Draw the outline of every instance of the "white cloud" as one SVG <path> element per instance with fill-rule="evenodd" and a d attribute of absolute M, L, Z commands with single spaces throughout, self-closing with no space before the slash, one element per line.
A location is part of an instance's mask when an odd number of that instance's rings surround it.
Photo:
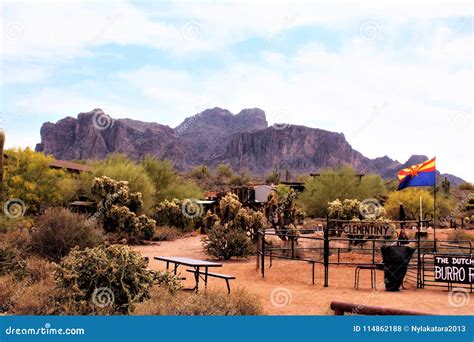
<path fill-rule="evenodd" d="M 2 67 L 2 71 L 0 74 L 0 82 L 2 85 L 13 84 L 24 84 L 44 82 L 52 74 L 50 68 L 41 66 L 34 66 L 28 65 L 24 66 L 12 65 L 14 66 Z"/>
<path fill-rule="evenodd" d="M 37 118 L 40 117 L 42 121 L 56 121 L 67 116 L 71 116 L 75 117 L 79 112 L 87 112 L 99 107 L 116 118 L 125 117 L 133 118 L 137 116 L 151 117 L 152 111 L 143 111 L 138 107 L 129 107 L 116 102 L 108 98 L 108 94 L 103 94 L 96 96 L 84 95 L 77 91 L 57 88 L 44 88 L 26 96 L 19 96 L 16 100 L 14 104 L 13 112 L 19 113 L 15 115 L 17 119 L 26 120 L 33 117 Z"/>
<path fill-rule="evenodd" d="M 195 2 L 175 2 L 166 7 L 147 4 L 136 5 L 123 1 L 69 1 L 65 3 L 53 3 L 49 6 L 39 2 L 13 3 L 3 4 L 4 13 L 3 17 L 4 35 L 2 57 L 8 59 L 19 58 L 72 58 L 91 55 L 94 47 L 109 44 L 131 44 L 148 46 L 166 51 L 172 54 L 181 55 L 191 51 L 219 51 L 240 41 L 257 36 L 270 39 L 280 32 L 296 27 L 309 26 L 319 26 L 338 31 L 377 17 L 388 28 L 392 29 L 401 24 L 414 20 L 422 23 L 430 19 L 466 16 L 471 8 L 470 2 L 457 2 L 448 4 L 416 2 L 405 3 L 397 1 L 372 2 L 368 5 L 348 2 L 323 2 L 309 3 L 304 1 L 287 3 L 277 2 L 225 2 L 219 3 Z M 197 39 L 189 39 L 183 31 L 189 23 L 195 24 Z"/>
<path fill-rule="evenodd" d="M 260 107 L 266 111 L 270 122 L 281 121 L 282 114 L 287 116 L 287 121 L 344 133 L 353 147 L 370 157 L 386 155 L 404 161 L 412 154 L 438 155 L 439 169 L 472 179 L 472 152 L 472 36 L 461 34 L 463 27 L 447 27 L 434 23 L 433 19 L 452 19 L 470 15 L 471 2 L 455 3 L 387 2 L 365 5 L 336 2 L 315 4 L 303 3 L 247 2 L 219 4 L 176 2 L 170 6 L 134 5 L 128 3 L 104 2 L 45 5 L 8 5 L 4 18 L 5 27 L 10 27 L 10 35 L 4 39 L 2 59 L 23 61 L 31 59 L 55 62 L 80 56 L 93 56 L 94 48 L 113 43 L 130 50 L 136 45 L 153 47 L 179 57 L 199 51 L 221 56 L 222 68 L 198 71 L 172 70 L 165 65 L 147 65 L 132 71 L 119 71 L 104 82 L 100 76 L 62 88 L 47 85 L 31 94 L 23 94 L 15 100 L 16 109 L 25 116 L 39 115 L 46 120 L 55 120 L 99 107 L 116 117 L 125 117 L 158 122 L 175 126 L 186 117 L 209 107 L 220 106 L 235 112 L 247 107 Z M 257 54 L 252 62 L 236 61 L 227 48 L 254 36 L 271 40 L 292 27 L 323 27 L 344 35 L 341 51 L 332 52 L 316 41 L 289 53 L 269 50 Z M 25 64 L 31 68 L 8 68 L 2 82 L 44 81 L 51 71 L 39 64 Z M 140 98 L 124 98 L 112 91 L 90 92 L 97 80 L 99 88 L 107 88 L 106 82 L 112 82 L 124 92 L 139 90 Z M 370 40 L 359 33 L 360 25 L 371 21 L 380 27 L 380 39 Z M 187 37 L 182 29 L 192 22 L 195 30 Z M 413 36 L 404 37 L 408 26 Z M 468 119 L 455 119 L 460 115 Z"/>
<path fill-rule="evenodd" d="M 462 124 L 452 116 L 459 114 L 470 117 L 472 110 L 471 98 L 472 88 L 472 68 L 469 63 L 469 55 L 458 57 L 454 64 L 439 59 L 438 52 L 440 48 L 438 36 L 433 36 L 426 46 L 420 45 L 419 55 L 409 61 L 400 61 L 399 55 L 402 51 L 388 49 L 377 50 L 372 43 L 355 39 L 344 46 L 341 53 L 329 52 L 319 45 L 309 45 L 302 48 L 291 59 L 270 51 L 261 54 L 261 60 L 252 64 L 234 63 L 221 70 L 208 71 L 203 78 L 201 74 L 165 70 L 149 66 L 131 72 L 121 73 L 119 77 L 138 88 L 158 108 L 162 103 L 174 107 L 168 100 L 175 103 L 174 125 L 190 114 L 189 109 L 196 100 L 196 94 L 206 94 L 209 101 L 234 112 L 246 107 L 260 107 L 266 111 L 270 122 L 282 119 L 282 114 L 287 116 L 287 122 L 343 132 L 353 147 L 370 157 L 388 155 L 403 162 L 412 154 L 438 155 L 440 167 L 445 166 L 444 170 L 472 179 L 472 166 L 458 160 L 462 153 L 472 154 L 471 121 L 467 120 Z M 374 114 L 374 107 L 383 108 Z M 465 44 L 472 44 L 468 39 L 464 39 Z M 454 69 L 456 65 L 465 66 Z"/>

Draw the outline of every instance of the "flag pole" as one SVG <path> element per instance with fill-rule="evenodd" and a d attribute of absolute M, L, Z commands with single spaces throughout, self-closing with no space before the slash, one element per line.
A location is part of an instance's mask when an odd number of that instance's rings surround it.
<path fill-rule="evenodd" d="M 423 221 L 422 223 L 423 217 L 422 202 L 422 196 L 420 196 L 420 203 L 419 201 L 420 207 L 420 225 L 422 229 L 423 227 Z"/>
<path fill-rule="evenodd" d="M 436 238 L 436 211 L 437 206 L 436 199 L 436 172 L 435 174 L 434 191 L 434 206 L 433 219 L 433 223 L 434 241 L 434 249 L 435 253 L 437 251 Z"/>

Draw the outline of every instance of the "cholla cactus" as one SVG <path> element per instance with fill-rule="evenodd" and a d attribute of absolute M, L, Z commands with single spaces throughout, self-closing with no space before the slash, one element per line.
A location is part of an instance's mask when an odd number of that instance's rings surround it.
<path fill-rule="evenodd" d="M 328 202 L 328 206 L 327 210 L 328 214 L 328 217 L 332 219 L 339 219 L 343 217 L 343 209 L 342 202 L 338 199 L 335 200 L 331 202 Z"/>
<path fill-rule="evenodd" d="M 269 194 L 266 206 L 266 212 L 267 218 L 278 235 L 283 241 L 287 240 L 288 231 L 291 227 L 295 228 L 297 217 L 300 219 L 304 212 L 298 210 L 295 205 L 296 192 L 291 188 L 286 197 L 283 201 L 279 201 L 277 194 L 273 192 Z M 297 232 L 295 230 L 291 232 L 293 233 Z"/>
<path fill-rule="evenodd" d="M 156 221 L 159 226 L 171 226 L 183 229 L 187 226 L 186 218 L 182 212 L 182 202 L 177 199 L 170 200 L 172 201 L 165 200 L 159 203 L 155 211 L 154 217 Z"/>
<path fill-rule="evenodd" d="M 152 219 L 148 218 L 148 216 L 144 215 L 140 215 L 138 218 L 138 227 L 137 227 L 140 232 L 145 239 L 150 240 L 153 236 L 155 231 L 156 225 L 156 221 Z"/>
<path fill-rule="evenodd" d="M 240 210 L 242 206 L 237 195 L 229 192 L 221 199 L 219 204 L 221 221 L 222 224 L 225 224 L 232 220 L 234 220 Z"/>
<path fill-rule="evenodd" d="M 215 214 L 208 210 L 202 221 L 202 233 L 204 233 L 209 230 L 221 223 L 220 222 L 219 217 Z"/>
<path fill-rule="evenodd" d="M 360 202 L 356 199 L 344 199 L 342 203 L 343 207 L 343 218 L 348 220 L 359 219 L 360 213 L 360 209 L 359 211 L 360 206 Z"/>
<path fill-rule="evenodd" d="M 128 182 L 122 181 L 117 181 L 105 176 L 93 179 L 92 192 L 93 196 L 98 200 L 98 212 L 102 214 L 103 222 L 105 231 L 110 232 L 116 232 L 121 235 L 126 234 L 129 239 L 134 238 L 140 235 L 148 239 L 152 238 L 155 227 L 155 221 L 150 219 L 144 215 L 138 216 L 143 207 L 142 194 L 137 192 L 133 193 L 129 193 Z"/>
<path fill-rule="evenodd" d="M 73 249 L 68 255 L 61 260 L 55 272 L 55 279 L 57 286 L 65 291 L 65 299 L 73 305 L 78 314 L 90 314 L 110 310 L 110 313 L 117 313 L 126 314 L 130 313 L 135 303 L 142 302 L 149 298 L 151 288 L 157 276 L 162 274 L 147 269 L 148 263 L 139 253 L 134 251 L 127 246 L 121 245 L 101 245 L 94 248 L 88 248 L 82 251 L 77 248 Z"/>
<path fill-rule="evenodd" d="M 328 203 L 328 214 L 329 218 L 334 219 L 348 220 L 359 219 L 360 210 L 359 212 L 360 202 L 356 199 L 344 199 L 342 202 L 338 199 Z"/>
<path fill-rule="evenodd" d="M 266 226 L 267 222 L 265 218 L 265 215 L 260 211 L 252 211 L 251 214 L 250 220 L 250 224 L 248 229 L 253 239 L 256 239 L 258 230 L 262 229 Z"/>
<path fill-rule="evenodd" d="M 127 206 L 132 212 L 137 213 L 143 208 L 142 193 L 130 193 L 129 191 L 128 182 L 124 181 L 117 181 L 103 175 L 102 177 L 94 178 L 91 191 L 92 195 L 99 201 L 98 207 L 109 207 L 113 204 L 118 205 Z"/>
<path fill-rule="evenodd" d="M 114 230 L 120 234 L 120 235 L 127 234 L 129 239 L 130 238 L 135 235 L 139 232 L 138 225 L 138 219 L 135 213 L 134 213 L 124 206 L 113 205 L 109 211 L 108 220 L 108 224 L 114 227 Z"/>
<path fill-rule="evenodd" d="M 295 218 L 297 223 L 299 224 L 303 224 L 304 222 L 305 216 L 306 218 L 306 213 L 303 211 L 299 209 L 296 209 L 295 214 Z"/>
<path fill-rule="evenodd" d="M 250 212 L 245 208 L 240 208 L 238 212 L 235 216 L 233 220 L 229 221 L 229 226 L 236 229 L 247 230 L 251 223 L 252 217 Z"/>

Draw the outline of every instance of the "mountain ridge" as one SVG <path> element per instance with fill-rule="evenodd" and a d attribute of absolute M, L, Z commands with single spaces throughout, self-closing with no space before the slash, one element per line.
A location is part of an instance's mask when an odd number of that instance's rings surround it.
<path fill-rule="evenodd" d="M 214 107 L 188 117 L 180 124 L 174 128 L 154 122 L 146 122 L 130 119 L 112 119 L 100 109 L 79 113 L 76 118 L 69 116 L 54 123 L 46 122 L 41 127 L 41 142 L 36 145 L 36 150 L 64 160 L 83 159 L 87 160 L 102 159 L 113 153 L 122 153 L 134 159 L 139 159 L 148 154 L 168 159 L 174 164 L 178 171 L 186 171 L 199 164 L 214 166 L 220 163 L 230 163 L 235 170 L 247 169 L 251 174 L 264 175 L 277 168 L 282 169 L 288 168 L 292 175 L 315 172 L 328 168 L 351 164 L 358 172 L 379 174 L 385 179 L 396 178 L 396 172 L 404 167 L 422 162 L 428 158 L 423 155 L 412 155 L 404 164 L 385 156 L 371 159 L 354 149 L 345 138 L 344 134 L 300 125 L 282 124 L 268 125 L 264 111 L 258 108 L 246 108 L 235 115 L 226 109 Z M 448 174 L 439 174 L 450 179 L 453 186 L 464 181 L 460 177 Z"/>

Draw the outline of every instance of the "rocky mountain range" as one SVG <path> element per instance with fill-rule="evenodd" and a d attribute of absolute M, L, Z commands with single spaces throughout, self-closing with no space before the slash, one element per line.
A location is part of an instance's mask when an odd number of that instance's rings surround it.
<path fill-rule="evenodd" d="M 330 167 L 337 167 L 349 163 L 359 171 L 365 173 L 377 173 L 386 179 L 395 178 L 398 169 L 427 160 L 427 156 L 414 155 L 403 164 L 386 156 L 371 160 L 353 149 L 342 134 L 303 126 L 284 124 L 269 126 L 264 111 L 257 108 L 245 109 L 235 115 L 226 109 L 212 108 L 185 119 L 181 124 L 174 128 L 156 123 L 143 122 L 129 119 L 113 119 L 99 109 L 78 114 L 77 118 L 67 117 L 55 123 L 45 122 L 41 128 L 41 143 L 37 144 L 36 150 L 64 160 L 87 160 L 102 159 L 113 153 L 123 153 L 134 159 L 138 159 L 146 155 L 152 155 L 170 160 L 179 171 L 185 171 L 199 164 L 205 164 L 212 167 L 220 163 L 230 163 L 235 170 L 246 170 L 255 175 L 267 174 L 276 168 L 283 170 L 288 169 L 292 175 L 312 173 Z M 448 174 L 444 174 L 454 185 L 464 181 L 461 178 Z"/>

